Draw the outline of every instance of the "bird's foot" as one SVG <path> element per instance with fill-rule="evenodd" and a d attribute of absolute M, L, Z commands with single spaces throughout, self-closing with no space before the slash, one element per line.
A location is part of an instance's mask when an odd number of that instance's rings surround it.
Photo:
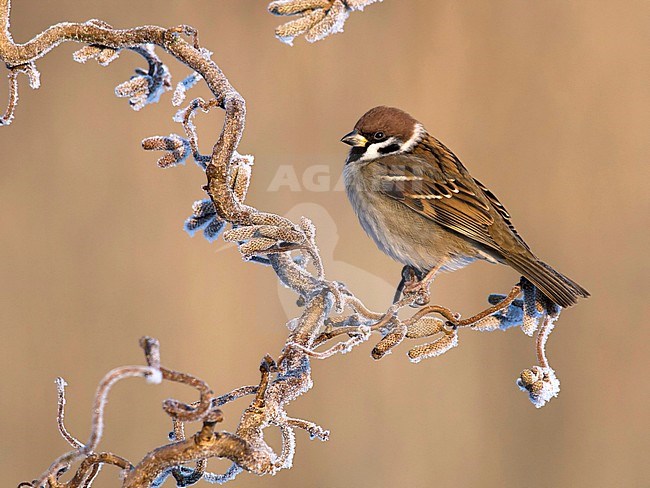
<path fill-rule="evenodd" d="M 402 276 L 404 281 L 403 292 L 405 296 L 413 295 L 414 299 L 410 306 L 415 307 L 427 305 L 430 301 L 430 285 L 442 266 L 442 262 L 428 271 L 426 275 L 422 276 L 423 273 L 409 266 L 408 266 L 403 269 Z"/>
<path fill-rule="evenodd" d="M 426 279 L 420 280 L 413 280 L 405 283 L 403 292 L 405 296 L 412 296 L 414 299 L 411 306 L 420 307 L 429 304 L 431 298 L 430 291 L 430 287 L 431 281 Z"/>
<path fill-rule="evenodd" d="M 401 275 L 401 279 L 399 283 L 394 296 L 393 303 L 397 303 L 401 300 L 402 296 L 406 296 L 407 292 L 407 287 L 411 288 L 421 281 L 423 276 L 420 271 L 406 264 L 402 270 Z"/>

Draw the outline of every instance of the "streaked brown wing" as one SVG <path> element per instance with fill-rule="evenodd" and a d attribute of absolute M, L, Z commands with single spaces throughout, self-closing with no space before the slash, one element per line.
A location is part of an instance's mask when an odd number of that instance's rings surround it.
<path fill-rule="evenodd" d="M 507 210 L 490 190 L 478 180 L 475 178 L 473 178 L 476 184 L 488 199 L 493 207 L 501 216 L 509 228 L 512 232 L 526 249 L 530 251 L 529 247 L 521 237 L 516 230 L 510 219 L 511 217 Z"/>
<path fill-rule="evenodd" d="M 380 179 L 380 191 L 390 197 L 403 203 L 413 210 L 441 225 L 499 252 L 501 248 L 491 235 L 489 228 L 494 222 L 488 197 L 476 193 L 477 188 L 473 188 L 463 182 L 464 176 L 459 173 L 457 178 L 450 177 L 432 165 L 418 158 L 409 161 L 407 157 L 385 158 L 381 163 L 384 167 Z"/>

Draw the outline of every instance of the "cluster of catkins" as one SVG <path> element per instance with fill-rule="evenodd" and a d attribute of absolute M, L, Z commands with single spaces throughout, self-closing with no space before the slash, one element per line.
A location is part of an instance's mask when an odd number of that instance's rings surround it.
<path fill-rule="evenodd" d="M 294 39 L 302 35 L 310 42 L 315 42 L 323 39 L 332 34 L 343 32 L 343 26 L 349 15 L 350 11 L 357 10 L 362 10 L 368 5 L 382 0 L 277 0 L 269 4 L 268 8 L 271 13 L 281 16 L 296 16 L 297 18 L 279 26 L 275 31 L 276 37 L 287 44 L 292 45 Z"/>

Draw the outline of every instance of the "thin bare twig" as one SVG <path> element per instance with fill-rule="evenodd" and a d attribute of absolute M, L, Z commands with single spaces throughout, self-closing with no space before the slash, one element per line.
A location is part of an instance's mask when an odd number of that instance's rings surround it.
<path fill-rule="evenodd" d="M 59 377 L 55 381 L 57 391 L 58 399 L 57 403 L 58 407 L 57 414 L 57 426 L 61 435 L 73 448 L 78 449 L 83 447 L 83 443 L 82 443 L 68 432 L 64 424 L 65 406 L 66 401 L 65 396 L 65 387 L 67 384 L 63 378 Z"/>

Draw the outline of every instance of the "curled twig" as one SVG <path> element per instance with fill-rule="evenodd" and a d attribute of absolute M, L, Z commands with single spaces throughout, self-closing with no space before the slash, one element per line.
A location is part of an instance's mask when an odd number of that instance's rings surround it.
<path fill-rule="evenodd" d="M 64 424 L 65 406 L 66 402 L 65 395 L 65 387 L 67 384 L 63 378 L 59 377 L 55 381 L 58 399 L 57 404 L 58 407 L 57 412 L 57 424 L 60 435 L 74 448 L 78 449 L 83 447 L 82 443 L 68 432 Z"/>
<path fill-rule="evenodd" d="M 141 377 L 148 378 L 155 377 L 157 373 L 154 368 L 141 366 L 125 366 L 114 369 L 104 376 L 99 385 L 96 393 L 93 405 L 91 423 L 91 433 L 87 442 L 73 450 L 61 456 L 56 460 L 52 464 L 36 481 L 34 486 L 39 487 L 62 469 L 67 467 L 74 462 L 93 453 L 102 437 L 104 421 L 104 410 L 106 403 L 108 394 L 115 383 L 126 378 L 133 377 Z"/>
<path fill-rule="evenodd" d="M 26 74 L 29 80 L 29 84 L 32 89 L 38 89 L 40 86 L 40 74 L 33 62 L 29 62 L 9 68 L 8 82 L 9 86 L 9 91 L 8 104 L 4 114 L 0 118 L 0 126 L 12 124 L 19 98 L 18 93 L 18 74 L 22 73 Z"/>
<path fill-rule="evenodd" d="M 0 125 L 10 125 L 13 120 L 18 101 L 18 80 L 17 82 L 18 72 L 15 70 L 10 70 L 8 77 L 9 93 L 8 104 L 4 114 L 0 118 Z"/>

